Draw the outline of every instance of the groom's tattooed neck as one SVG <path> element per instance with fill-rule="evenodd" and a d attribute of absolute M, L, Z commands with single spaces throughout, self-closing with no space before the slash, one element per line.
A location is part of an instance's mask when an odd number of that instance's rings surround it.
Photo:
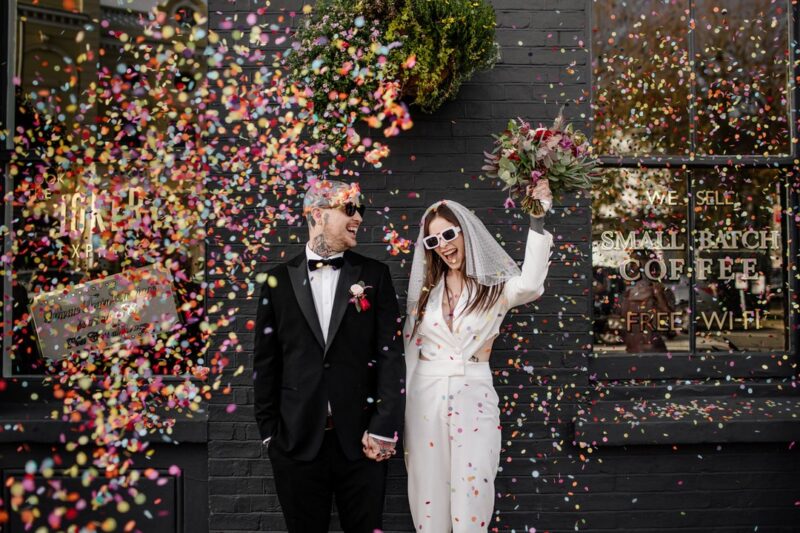
<path fill-rule="evenodd" d="M 325 235 L 319 235 L 313 239 L 310 245 L 312 251 L 324 258 L 334 254 L 335 252 L 328 244 L 324 236 Z"/>

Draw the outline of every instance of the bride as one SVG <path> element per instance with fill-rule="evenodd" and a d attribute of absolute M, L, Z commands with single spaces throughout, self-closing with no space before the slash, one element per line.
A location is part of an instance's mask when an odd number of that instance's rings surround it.
<path fill-rule="evenodd" d="M 494 479 L 498 469 L 501 443 L 498 396 L 493 386 L 489 360 L 492 346 L 507 311 L 513 307 L 534 301 L 542 295 L 553 235 L 543 230 L 543 217 L 531 218 L 522 272 L 474 214 L 459 203 L 443 200 L 430 206 L 423 216 L 411 270 L 404 335 L 407 366 L 405 436 L 405 457 L 408 474 L 408 494 L 415 530 L 433 533 L 486 531 L 491 522 L 494 500 Z M 546 212 L 553 201 L 547 180 L 541 180 L 527 192 L 531 197 L 541 200 Z"/>

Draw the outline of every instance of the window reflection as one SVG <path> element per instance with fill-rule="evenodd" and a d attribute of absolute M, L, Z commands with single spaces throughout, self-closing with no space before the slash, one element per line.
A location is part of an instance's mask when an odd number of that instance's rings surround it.
<path fill-rule="evenodd" d="M 781 225 L 780 171 L 743 169 L 695 171 L 696 220 L 694 236 L 696 255 L 697 349 L 703 351 L 766 351 L 787 349 L 785 305 L 783 282 L 784 258 Z"/>
<path fill-rule="evenodd" d="M 641 353 L 689 350 L 688 324 L 689 314 L 689 283 L 688 278 L 686 172 L 665 170 L 610 169 L 604 172 L 605 183 L 593 191 L 594 341 L 595 351 Z"/>
<path fill-rule="evenodd" d="M 785 282 L 786 254 L 782 231 L 781 170 L 719 168 L 685 171 L 626 169 L 606 169 L 606 182 L 593 191 L 594 347 L 597 352 L 651 353 L 685 351 L 717 352 L 744 351 L 767 352 L 788 349 Z M 693 264 L 689 264 L 688 231 L 693 239 Z M 688 218 L 687 195 L 692 195 L 693 210 Z M 694 349 L 689 334 L 691 320 L 694 328 Z"/>
<path fill-rule="evenodd" d="M 789 114 L 789 68 L 788 25 L 789 19 L 786 2 L 771 1 L 695 0 L 696 32 L 696 70 L 697 150 L 698 154 L 755 154 L 766 155 L 790 153 Z"/>
<path fill-rule="evenodd" d="M 690 137 L 688 107 L 690 70 L 688 52 L 688 2 L 665 2 L 661 0 L 595 0 L 593 18 L 594 89 L 595 127 L 594 142 L 599 154 L 629 155 L 646 154 L 688 154 L 690 147 Z"/>
<path fill-rule="evenodd" d="M 638 155 L 778 155 L 791 153 L 789 88 L 792 68 L 789 45 L 789 12 L 785 2 L 765 0 L 595 0 L 593 4 L 594 142 L 599 154 L 627 156 Z"/>
<path fill-rule="evenodd" d="M 709 167 L 711 155 L 784 156 L 793 153 L 790 117 L 790 81 L 794 75 L 789 39 L 791 14 L 788 2 L 769 0 L 738 1 L 730 0 L 593 0 L 594 144 L 600 155 L 642 157 L 639 169 L 605 168 L 604 182 L 593 191 L 594 338 L 596 352 L 772 352 L 789 349 L 785 276 L 787 245 L 783 236 L 781 184 L 787 181 L 785 173 L 766 159 L 760 168 Z M 647 169 L 663 162 L 662 155 L 679 156 L 671 169 Z M 660 228 L 679 237 L 675 244 L 652 237 Z M 677 197 L 681 202 L 660 201 L 656 194 Z"/>
<path fill-rule="evenodd" d="M 154 354 L 152 368 L 157 374 L 174 371 L 160 354 L 173 349 L 184 356 L 203 352 L 207 338 L 200 328 L 205 311 L 203 221 L 201 214 L 203 184 L 196 179 L 202 130 L 190 105 L 207 78 L 202 56 L 207 12 L 205 0 L 147 0 L 107 2 L 103 0 L 20 0 L 16 20 L 19 38 L 16 53 L 16 148 L 29 157 L 12 168 L 14 187 L 13 208 L 12 351 L 6 366 L 14 374 L 43 374 L 47 365 L 31 320 L 31 303 L 36 296 L 56 290 L 68 292 L 89 282 L 156 264 L 169 275 L 180 325 L 160 336 L 147 350 Z M 143 24 L 153 8 L 161 11 L 169 30 L 148 31 Z"/>

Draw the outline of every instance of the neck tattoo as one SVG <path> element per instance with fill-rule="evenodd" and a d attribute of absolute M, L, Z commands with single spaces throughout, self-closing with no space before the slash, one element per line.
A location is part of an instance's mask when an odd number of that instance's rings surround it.
<path fill-rule="evenodd" d="M 324 235 L 320 234 L 311 241 L 310 246 L 311 250 L 320 256 L 326 258 L 337 252 L 331 248 L 325 239 Z"/>

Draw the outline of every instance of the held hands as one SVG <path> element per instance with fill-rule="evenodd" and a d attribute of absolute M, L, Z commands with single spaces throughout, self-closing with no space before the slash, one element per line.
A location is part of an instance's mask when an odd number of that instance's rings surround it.
<path fill-rule="evenodd" d="M 366 457 L 367 457 L 378 462 L 391 458 L 396 452 L 396 443 L 391 441 L 385 441 L 373 438 L 365 431 L 362 440 L 362 449 Z"/>
<path fill-rule="evenodd" d="M 531 214 L 532 217 L 537 218 L 544 217 L 546 212 L 553 206 L 553 196 L 549 186 L 549 183 L 547 179 L 539 179 L 535 186 L 533 185 L 529 185 L 526 190 L 527 195 L 531 198 L 540 201 L 543 211 L 541 215 L 535 215 Z"/>

